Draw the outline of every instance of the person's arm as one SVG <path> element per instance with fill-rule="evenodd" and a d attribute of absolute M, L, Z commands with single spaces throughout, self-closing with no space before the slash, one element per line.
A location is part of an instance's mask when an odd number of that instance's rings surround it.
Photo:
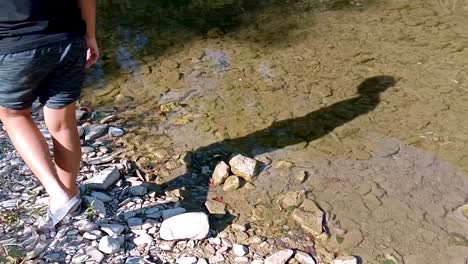
<path fill-rule="evenodd" d="M 80 6 L 83 20 L 85 20 L 86 24 L 86 40 L 88 49 L 87 56 L 86 67 L 89 67 L 96 63 L 99 57 L 99 50 L 96 39 L 96 0 L 78 0 L 79 6 Z"/>

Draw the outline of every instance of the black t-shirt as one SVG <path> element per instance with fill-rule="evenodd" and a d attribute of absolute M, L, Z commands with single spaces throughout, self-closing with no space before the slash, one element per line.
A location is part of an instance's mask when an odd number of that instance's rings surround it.
<path fill-rule="evenodd" d="M 33 49 L 41 46 L 75 37 L 79 37 L 84 36 L 86 28 L 85 23 L 81 17 L 81 12 L 77 0 L 0 0 L 0 54 L 8 54 Z"/>

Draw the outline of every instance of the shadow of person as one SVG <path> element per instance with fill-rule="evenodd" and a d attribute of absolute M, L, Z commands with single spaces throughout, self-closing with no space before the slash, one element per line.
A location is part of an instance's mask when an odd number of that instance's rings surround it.
<path fill-rule="evenodd" d="M 187 162 L 191 165 L 187 173 L 165 183 L 162 187 L 167 190 L 186 187 L 186 197 L 193 204 L 200 206 L 206 201 L 208 193 L 210 176 L 203 167 L 208 166 L 212 169 L 221 160 L 228 161 L 229 157 L 236 153 L 242 153 L 246 155 L 260 154 L 304 142 L 308 143 L 324 136 L 348 122 L 375 109 L 380 102 L 380 94 L 396 84 L 396 79 L 391 76 L 382 75 L 369 78 L 363 81 L 358 87 L 358 96 L 345 100 L 309 113 L 304 116 L 275 122 L 269 127 L 238 138 L 224 140 L 195 150 Z"/>

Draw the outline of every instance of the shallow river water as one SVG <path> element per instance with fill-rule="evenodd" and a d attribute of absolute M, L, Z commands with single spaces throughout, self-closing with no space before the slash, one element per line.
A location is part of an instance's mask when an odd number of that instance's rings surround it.
<path fill-rule="evenodd" d="M 148 179 L 172 188 L 185 187 L 190 198 L 199 203 L 221 195 L 238 221 L 251 222 L 288 243 L 299 243 L 300 237 L 292 236 L 289 213 L 278 208 L 278 201 L 285 192 L 303 190 L 328 213 L 330 238 L 317 246 L 317 253 L 326 263 L 329 251 L 359 255 L 364 263 L 383 263 L 390 255 L 402 263 L 466 263 L 468 259 L 468 218 L 456 210 L 468 200 L 468 1 L 460 0 L 367 1 L 311 0 L 256 1 L 226 0 L 200 1 L 178 0 L 144 1 L 104 0 L 99 2 L 99 26 L 103 58 L 90 73 L 81 105 L 117 113 L 120 124 L 129 132 L 120 142 L 127 150 L 119 155 L 130 157 L 144 170 Z M 264 160 L 289 161 L 288 166 L 266 166 L 254 184 L 232 192 L 209 188 L 208 178 L 214 165 L 237 151 Z M 293 174 L 306 170 L 308 177 L 304 183 L 295 182 Z M 191 160 L 191 168 L 186 165 L 189 156 Z"/>

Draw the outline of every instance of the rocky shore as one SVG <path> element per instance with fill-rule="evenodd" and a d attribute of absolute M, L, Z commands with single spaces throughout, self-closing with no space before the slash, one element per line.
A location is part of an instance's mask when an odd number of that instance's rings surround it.
<path fill-rule="evenodd" d="M 38 227 L 47 207 L 47 195 L 9 143 L 6 133 L 2 129 L 0 136 L 2 151 L 0 155 L 0 243 L 0 263 L 20 263 L 24 260 L 28 263 L 228 263 L 265 263 L 269 264 L 292 263 L 310 264 L 315 263 L 356 264 L 358 259 L 349 255 L 336 258 L 335 254 L 317 246 L 315 240 L 329 236 L 325 227 L 326 215 L 314 201 L 307 199 L 304 192 L 288 192 L 282 199 L 283 209 L 291 211 L 293 219 L 301 226 L 306 237 L 303 244 L 290 247 L 288 241 L 279 241 L 274 237 L 260 236 L 255 225 L 247 222 L 230 221 L 220 229 L 218 224 L 230 214 L 227 205 L 219 199 L 208 199 L 204 204 L 206 210 L 192 211 L 183 206 L 184 188 L 167 191 L 160 186 L 146 181 L 135 164 L 114 154 L 120 151 L 114 142 L 123 135 L 126 131 L 112 124 L 119 118 L 115 115 L 95 112 L 88 109 L 77 110 L 77 117 L 80 121 L 79 131 L 82 139 L 83 161 L 79 181 L 86 208 L 81 216 L 63 221 L 54 232 L 42 232 Z M 260 172 L 260 167 L 270 162 L 235 154 L 228 163 L 220 162 L 214 170 L 211 182 L 212 186 L 222 185 L 223 191 L 228 192 L 253 183 Z M 40 107 L 35 105 L 34 117 L 50 145 L 51 140 L 43 121 Z M 305 172 L 297 173 L 297 181 L 304 181 Z M 289 166 L 283 162 L 276 162 L 274 166 Z"/>

